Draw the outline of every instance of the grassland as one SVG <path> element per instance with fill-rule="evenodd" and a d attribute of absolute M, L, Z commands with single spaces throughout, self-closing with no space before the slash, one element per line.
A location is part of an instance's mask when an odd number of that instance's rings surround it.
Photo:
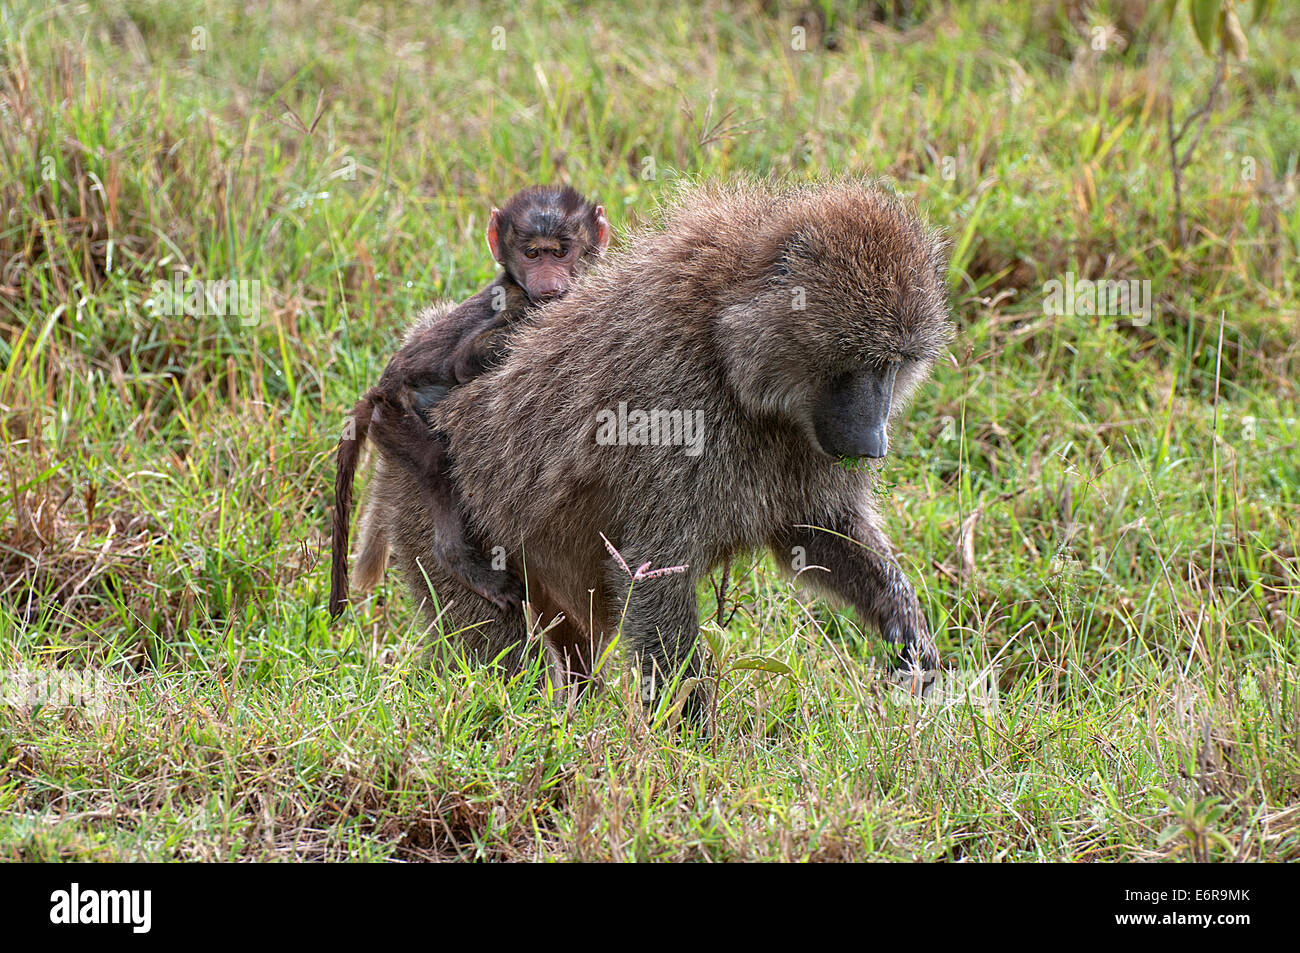
<path fill-rule="evenodd" d="M 1280 4 L 1229 78 L 1185 175 L 1189 241 L 1178 243 L 1165 123 L 1202 103 L 1214 72 L 1184 20 L 1132 30 L 1122 5 L 1100 4 L 1080 23 L 994 2 L 916 4 L 915 16 L 872 20 L 872 4 L 844 4 L 829 22 L 798 4 L 479 5 L 140 2 L 18 3 L 0 7 L 0 662 L 10 702 L 0 705 L 0 857 L 12 859 L 1300 860 L 1300 205 L 1300 14 Z M 761 174 L 805 178 L 833 171 L 884 176 L 950 232 L 957 340 L 898 434 L 881 506 L 954 676 L 940 696 L 921 705 L 882 686 L 878 642 L 820 603 L 805 603 L 767 560 L 736 567 L 720 626 L 712 591 L 700 598 L 723 679 L 715 735 L 707 740 L 645 725 L 614 660 L 597 697 L 572 711 L 547 705 L 529 684 L 466 666 L 433 672 L 420 663 L 421 626 L 395 579 L 334 626 L 324 612 L 333 455 L 347 407 L 377 375 L 414 310 L 437 297 L 465 298 L 492 274 L 480 234 L 490 202 L 533 180 L 564 180 L 603 197 L 617 230 L 645 221 L 676 178 Z M 1068 276 L 1151 282 L 1152 319 L 1044 314 L 1044 284 Z M 258 282 L 256 313 L 162 314 L 154 282 L 183 278 Z M 32 704 L 15 685 L 94 672 L 92 705 Z M 1091 49 L 1089 23 L 1118 25 L 1105 50 Z M 791 674 L 736 667 L 756 655 L 780 662 Z"/>

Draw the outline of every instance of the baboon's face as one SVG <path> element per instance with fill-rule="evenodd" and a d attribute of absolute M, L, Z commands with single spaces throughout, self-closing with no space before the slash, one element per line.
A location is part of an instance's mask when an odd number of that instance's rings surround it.
<path fill-rule="evenodd" d="M 842 273 L 843 283 L 835 291 L 846 306 L 839 326 L 832 326 L 832 340 L 838 344 L 838 354 L 827 353 L 817 375 L 821 388 L 814 394 L 811 410 L 812 431 L 821 450 L 835 457 L 884 457 L 888 449 L 888 426 L 891 416 L 906 404 L 912 390 L 927 374 L 948 340 L 949 324 L 945 290 L 937 270 L 943 263 L 928 261 L 930 248 L 915 248 L 918 257 L 882 262 L 869 253 L 872 246 L 864 245 L 856 268 Z"/>
<path fill-rule="evenodd" d="M 774 348 L 769 337 L 766 357 L 750 356 L 768 363 L 767 381 L 786 381 L 791 389 L 773 402 L 797 418 L 817 450 L 836 457 L 883 457 L 888 449 L 888 423 L 944 350 L 952 332 L 945 285 L 947 264 L 942 241 L 901 204 L 885 194 L 848 189 L 835 203 L 819 202 L 778 247 L 772 273 L 773 295 L 764 302 L 765 310 L 785 325 L 781 343 Z M 797 368 L 797 373 L 780 375 L 770 370 L 776 363 Z"/>
<path fill-rule="evenodd" d="M 602 254 L 609 244 L 611 233 L 603 206 L 590 204 L 574 191 L 541 188 L 522 191 L 508 202 L 504 210 L 493 208 L 485 235 L 492 255 L 523 290 L 533 304 L 541 304 L 564 296 L 583 265 Z"/>

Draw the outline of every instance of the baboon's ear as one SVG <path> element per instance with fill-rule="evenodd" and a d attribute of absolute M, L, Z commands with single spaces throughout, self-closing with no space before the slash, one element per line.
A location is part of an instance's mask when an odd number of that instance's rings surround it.
<path fill-rule="evenodd" d="M 611 229 L 603 205 L 596 205 L 592 215 L 593 224 L 596 230 L 596 253 L 603 255 L 611 241 Z"/>
<path fill-rule="evenodd" d="M 500 208 L 492 207 L 489 221 L 486 231 L 486 240 L 494 260 L 502 264 L 500 232 L 503 218 Z"/>

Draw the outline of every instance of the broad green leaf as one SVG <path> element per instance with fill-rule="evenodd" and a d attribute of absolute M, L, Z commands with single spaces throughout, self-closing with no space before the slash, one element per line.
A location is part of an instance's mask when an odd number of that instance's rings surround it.
<path fill-rule="evenodd" d="M 786 664 L 772 657 L 756 656 L 748 656 L 737 659 L 730 666 L 730 670 L 756 670 L 785 675 L 793 675 L 793 669 Z"/>
<path fill-rule="evenodd" d="M 725 657 L 725 642 L 720 631 L 714 629 L 701 627 L 701 632 L 707 643 L 714 658 L 717 659 Z"/>
<path fill-rule="evenodd" d="M 1197 37 L 1203 48 L 1207 53 L 1211 52 L 1216 20 L 1221 9 L 1221 0 L 1191 0 L 1190 9 L 1191 20 Z"/>
<path fill-rule="evenodd" d="M 1170 824 L 1164 828 L 1157 839 L 1157 843 L 1163 846 L 1175 837 L 1183 833 L 1184 829 L 1180 824 Z"/>

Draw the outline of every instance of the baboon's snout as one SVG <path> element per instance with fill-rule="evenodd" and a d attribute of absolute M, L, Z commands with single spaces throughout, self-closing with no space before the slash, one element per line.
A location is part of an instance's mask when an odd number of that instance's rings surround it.
<path fill-rule="evenodd" d="M 888 439 L 887 430 L 882 421 L 878 426 L 871 427 L 863 433 L 861 456 L 872 458 L 881 458 L 887 454 L 888 446 Z"/>
<path fill-rule="evenodd" d="M 818 440 L 825 451 L 835 456 L 879 458 L 886 456 L 888 448 L 888 424 L 897 365 L 893 363 L 882 369 L 872 368 L 843 375 L 833 381 L 814 412 L 814 426 Z"/>

